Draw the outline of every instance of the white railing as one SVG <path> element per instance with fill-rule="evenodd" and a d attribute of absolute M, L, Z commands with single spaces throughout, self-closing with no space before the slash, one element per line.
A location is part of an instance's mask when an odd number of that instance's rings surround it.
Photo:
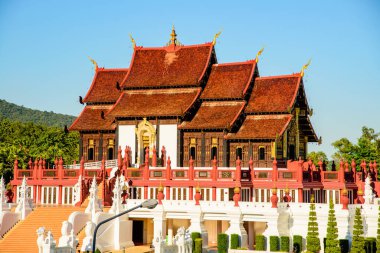
<path fill-rule="evenodd" d="M 98 162 L 90 162 L 84 163 L 84 168 L 87 169 L 96 169 L 101 168 L 101 161 L 96 161 Z M 105 163 L 105 167 L 108 168 L 117 167 L 118 165 L 118 160 L 116 159 L 112 160 L 106 160 Z M 80 169 L 80 164 L 74 164 L 70 165 L 63 165 L 63 168 L 66 169 Z"/>

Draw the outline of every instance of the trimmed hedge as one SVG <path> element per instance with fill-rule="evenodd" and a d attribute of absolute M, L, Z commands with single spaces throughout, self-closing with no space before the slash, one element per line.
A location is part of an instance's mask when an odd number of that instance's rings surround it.
<path fill-rule="evenodd" d="M 202 253 L 202 249 L 203 239 L 199 238 L 195 238 L 195 248 L 193 250 L 194 253 Z"/>
<path fill-rule="evenodd" d="M 227 253 L 228 251 L 228 236 L 227 234 L 221 233 L 222 234 L 218 234 L 217 239 L 217 243 L 218 253 Z"/>
<path fill-rule="evenodd" d="M 289 236 L 281 236 L 280 239 L 280 251 L 290 252 L 289 251 L 289 247 L 290 249 L 289 245 L 290 241 Z"/>
<path fill-rule="evenodd" d="M 349 240 L 347 239 L 340 239 L 339 242 L 340 247 L 341 251 L 341 253 L 349 253 Z"/>
<path fill-rule="evenodd" d="M 239 242 L 239 235 L 237 234 L 231 234 L 231 239 L 230 237 L 231 243 L 231 249 L 238 249 L 236 248 L 240 247 Z"/>
<path fill-rule="evenodd" d="M 263 235 L 257 235 L 256 238 L 256 245 L 255 250 L 260 251 L 266 251 L 266 237 Z"/>
<path fill-rule="evenodd" d="M 273 252 L 279 251 L 279 237 L 277 236 L 270 236 L 270 251 Z"/>
<path fill-rule="evenodd" d="M 195 248 L 195 241 L 197 238 L 201 238 L 201 233 L 199 232 L 192 232 L 191 234 L 192 244 L 193 242 L 192 248 L 192 252 L 194 252 Z"/>
<path fill-rule="evenodd" d="M 293 250 L 295 253 L 299 253 L 302 252 L 303 248 L 303 240 L 302 236 L 298 235 L 294 235 L 293 238 Z"/>

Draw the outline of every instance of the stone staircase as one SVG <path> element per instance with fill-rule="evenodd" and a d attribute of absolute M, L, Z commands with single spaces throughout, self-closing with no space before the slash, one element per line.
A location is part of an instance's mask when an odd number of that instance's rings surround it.
<path fill-rule="evenodd" d="M 37 243 L 36 244 L 37 238 L 36 230 L 42 226 L 47 230 L 51 230 L 54 237 L 57 243 L 61 234 L 61 228 L 63 220 L 67 220 L 70 214 L 75 211 L 84 211 L 84 209 L 80 207 L 66 206 L 39 206 L 34 209 L 34 211 L 29 214 L 25 220 L 17 223 L 4 237 L 0 242 L 0 253 L 25 252 L 38 252 Z"/>

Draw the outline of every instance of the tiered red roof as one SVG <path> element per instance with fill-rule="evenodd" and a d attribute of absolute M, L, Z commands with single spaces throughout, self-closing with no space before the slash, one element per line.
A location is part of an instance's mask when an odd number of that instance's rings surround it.
<path fill-rule="evenodd" d="M 215 64 L 212 66 L 212 70 L 206 86 L 201 96 L 202 99 L 239 99 L 243 98 L 252 82 L 252 78 L 256 67 L 256 61 L 250 61 L 237 63 L 219 64 Z"/>
<path fill-rule="evenodd" d="M 211 58 L 213 47 L 212 42 L 200 45 L 184 46 L 174 46 L 172 45 L 167 47 L 153 48 L 136 47 L 134 53 L 133 58 L 130 65 L 130 69 L 129 73 L 123 81 L 122 86 L 126 88 L 147 87 L 190 86 L 199 85 Z"/>
<path fill-rule="evenodd" d="M 230 133 L 226 135 L 226 139 L 275 139 L 277 135 L 281 136 L 284 132 L 288 126 L 292 118 L 292 114 L 284 114 L 280 115 L 248 115 L 239 129 L 237 133 Z"/>
<path fill-rule="evenodd" d="M 246 102 L 224 101 L 219 101 L 217 102 L 203 102 L 201 106 L 196 114 L 193 119 L 189 122 L 183 122 L 178 128 L 185 129 L 227 129 L 232 126 L 244 108 Z"/>
<path fill-rule="evenodd" d="M 113 119 L 109 118 L 107 118 L 103 119 L 101 115 L 102 115 L 102 111 L 105 115 L 111 107 L 111 106 L 104 105 L 102 106 L 86 106 L 78 117 L 73 123 L 70 127 L 69 130 L 83 131 L 84 130 L 113 130 L 117 127 L 113 124 Z"/>
<path fill-rule="evenodd" d="M 128 69 L 110 69 L 98 68 L 95 75 L 91 86 L 82 102 L 88 103 L 95 102 L 99 103 L 110 102 L 114 102 L 118 99 L 120 95 L 120 90 L 116 89 L 116 84 L 118 81 L 120 85 L 123 80 L 128 72 Z"/>
<path fill-rule="evenodd" d="M 247 107 L 245 111 L 247 113 L 278 112 L 288 112 L 288 109 L 292 108 L 300 85 L 301 80 L 301 76 L 298 74 L 294 74 L 292 75 L 282 76 L 264 77 L 256 78 L 254 87 L 249 101 Z"/>
<path fill-rule="evenodd" d="M 107 117 L 137 117 L 160 116 L 183 116 L 189 109 L 199 96 L 202 88 L 174 88 L 172 89 L 156 89 L 134 90 L 130 90 L 124 91 L 116 103 L 107 115 Z"/>

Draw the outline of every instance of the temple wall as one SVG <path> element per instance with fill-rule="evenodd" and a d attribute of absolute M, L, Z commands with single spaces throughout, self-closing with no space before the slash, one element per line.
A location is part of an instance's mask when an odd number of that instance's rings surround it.
<path fill-rule="evenodd" d="M 135 163 L 135 159 L 136 149 L 135 144 L 136 142 L 135 125 L 119 125 L 118 128 L 118 143 L 120 147 L 121 145 L 123 155 L 124 153 L 125 148 L 127 145 L 131 147 L 132 151 L 132 163 Z"/>
<path fill-rule="evenodd" d="M 177 166 L 177 125 L 175 124 L 160 124 L 159 138 L 160 146 L 165 146 L 167 156 L 170 156 L 172 168 L 173 167 Z"/>

